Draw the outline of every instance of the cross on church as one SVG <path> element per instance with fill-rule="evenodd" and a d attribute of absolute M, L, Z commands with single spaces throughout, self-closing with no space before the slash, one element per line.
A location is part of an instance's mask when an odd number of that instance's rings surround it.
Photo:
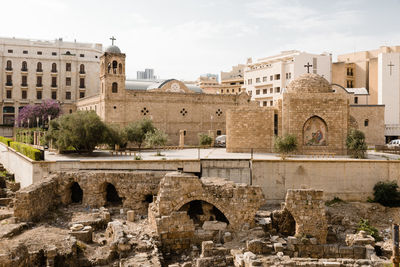
<path fill-rule="evenodd" d="M 109 39 L 112 41 L 112 45 L 114 45 L 114 41 L 117 39 L 113 36 Z"/>
<path fill-rule="evenodd" d="M 392 74 L 392 67 L 396 66 L 393 64 L 392 63 L 390 60 L 390 64 L 387 65 L 390 67 L 390 77 Z"/>
<path fill-rule="evenodd" d="M 314 65 L 311 65 L 308 61 L 307 65 L 305 65 L 303 66 L 307 68 L 307 73 L 311 73 L 309 72 L 309 68 L 313 66 Z"/>

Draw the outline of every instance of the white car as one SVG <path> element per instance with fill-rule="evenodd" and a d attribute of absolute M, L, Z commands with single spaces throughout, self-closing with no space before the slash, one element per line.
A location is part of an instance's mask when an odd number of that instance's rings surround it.
<path fill-rule="evenodd" d="M 221 136 L 217 136 L 215 140 L 215 146 L 220 147 L 225 147 L 226 145 L 226 135 L 219 135 Z"/>
<path fill-rule="evenodd" d="M 400 139 L 397 139 L 390 141 L 387 145 L 389 148 L 400 147 Z"/>

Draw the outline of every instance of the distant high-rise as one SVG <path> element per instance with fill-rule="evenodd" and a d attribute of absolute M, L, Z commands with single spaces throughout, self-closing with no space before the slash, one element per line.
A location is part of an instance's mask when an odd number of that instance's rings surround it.
<path fill-rule="evenodd" d="M 154 80 L 158 78 L 154 75 L 154 69 L 146 69 L 143 71 L 137 71 L 137 79 L 140 80 Z"/>

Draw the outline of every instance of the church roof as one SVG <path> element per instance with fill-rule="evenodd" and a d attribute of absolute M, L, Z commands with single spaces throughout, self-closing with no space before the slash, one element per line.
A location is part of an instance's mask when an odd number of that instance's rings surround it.
<path fill-rule="evenodd" d="M 328 81 L 320 75 L 311 73 L 308 73 L 301 75 L 295 79 L 291 82 L 289 84 L 287 87 L 287 92 L 292 93 L 329 93 L 333 92 L 332 87 Z"/>
<path fill-rule="evenodd" d="M 112 45 L 108 46 L 105 50 L 105 52 L 119 54 L 121 53 L 121 51 L 118 46 L 114 45 Z"/>
<path fill-rule="evenodd" d="M 165 80 L 126 80 L 125 84 L 125 88 L 129 90 L 149 91 L 154 89 L 158 89 L 162 88 L 162 86 L 171 81 L 176 79 L 169 79 Z M 187 88 L 195 93 L 203 93 L 202 89 L 199 87 L 195 85 L 191 84 L 184 84 Z"/>

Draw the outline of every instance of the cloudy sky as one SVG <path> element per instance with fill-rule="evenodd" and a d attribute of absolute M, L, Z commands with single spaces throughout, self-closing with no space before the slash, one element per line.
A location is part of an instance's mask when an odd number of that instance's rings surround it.
<path fill-rule="evenodd" d="M 335 61 L 338 54 L 377 48 L 382 45 L 400 45 L 400 0 L 246 0 L 71 0 L 1 0 L 2 14 L 0 18 L 0 37 L 9 37 L 43 39 L 53 39 L 61 37 L 69 41 L 101 43 L 106 46 L 110 44 L 109 37 L 113 35 L 117 38 L 116 43 L 127 56 L 127 77 L 136 78 L 136 71 L 146 68 L 154 68 L 156 74 L 162 78 L 173 78 L 194 80 L 202 73 L 217 73 L 230 70 L 231 66 L 240 63 L 245 63 L 248 57 L 258 58 L 273 55 L 283 50 L 295 49 L 314 53 L 331 52 Z"/>

